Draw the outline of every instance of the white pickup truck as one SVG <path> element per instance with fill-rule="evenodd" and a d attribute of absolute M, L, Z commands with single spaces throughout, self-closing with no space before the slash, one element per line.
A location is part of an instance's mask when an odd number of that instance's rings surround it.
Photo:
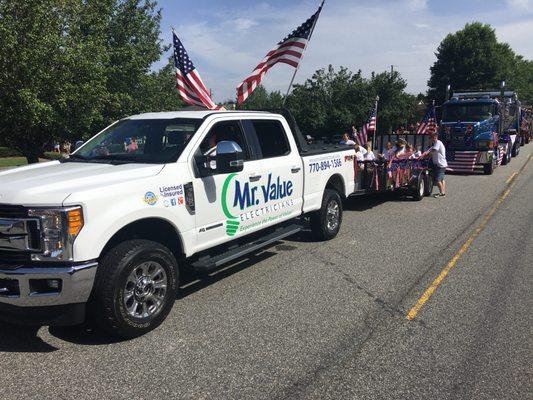
<path fill-rule="evenodd" d="M 226 112 L 183 111 L 135 115 L 114 123 L 77 149 L 68 159 L 27 166 L 0 173 L 0 319 L 18 323 L 70 325 L 83 322 L 87 314 L 97 325 L 114 335 L 127 338 L 141 335 L 157 327 L 168 315 L 176 298 L 181 268 L 187 266 L 204 273 L 299 231 L 309 216 L 311 230 L 318 240 L 327 240 L 336 236 L 342 220 L 342 199 L 354 192 L 354 149 L 341 146 L 309 147 L 291 117 L 269 112 Z"/>

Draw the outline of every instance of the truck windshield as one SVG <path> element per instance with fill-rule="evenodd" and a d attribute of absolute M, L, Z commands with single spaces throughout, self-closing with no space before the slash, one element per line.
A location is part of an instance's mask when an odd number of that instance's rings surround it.
<path fill-rule="evenodd" d="M 442 122 L 456 122 L 460 121 L 465 122 L 476 122 L 488 119 L 493 116 L 493 104 L 479 104 L 473 103 L 471 104 L 448 104 L 443 107 L 443 115 Z"/>
<path fill-rule="evenodd" d="M 80 148 L 70 157 L 70 161 L 99 161 L 143 163 L 166 163 L 176 161 L 202 122 L 200 119 L 181 119 L 123 120 L 109 127 Z"/>

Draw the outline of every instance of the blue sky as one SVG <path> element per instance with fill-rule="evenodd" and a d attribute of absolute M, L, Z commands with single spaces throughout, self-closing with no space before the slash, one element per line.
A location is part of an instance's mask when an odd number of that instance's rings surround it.
<path fill-rule="evenodd" d="M 325 6 L 295 82 L 302 82 L 317 69 L 332 64 L 337 67 L 341 65 L 356 71 L 360 68 L 366 77 L 373 71 L 379 72 L 390 69 L 391 63 L 408 82 L 408 91 L 413 93 L 426 92 L 430 66 L 435 60 L 434 52 L 444 36 L 463 27 L 466 22 L 479 21 L 490 24 L 495 28 L 499 40 L 507 42 L 520 54 L 529 59 L 533 59 L 533 0 L 326 0 Z M 186 49 L 217 101 L 235 97 L 235 88 L 274 45 L 311 15 L 318 8 L 319 0 L 269 0 L 249 1 L 241 0 L 223 1 L 207 0 L 185 1 L 159 0 L 159 5 L 162 9 L 162 38 L 165 43 L 171 43 L 170 27 L 174 26 Z M 267 89 L 285 91 L 293 71 L 288 65 L 277 65 L 267 74 L 263 82 Z"/>

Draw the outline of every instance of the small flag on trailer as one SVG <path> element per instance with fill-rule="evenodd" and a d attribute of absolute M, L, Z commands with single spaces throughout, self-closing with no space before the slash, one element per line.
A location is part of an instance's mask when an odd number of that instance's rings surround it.
<path fill-rule="evenodd" d="M 437 132 L 436 115 L 435 108 L 432 104 L 428 109 L 415 134 L 422 135 L 429 135 Z"/>
<path fill-rule="evenodd" d="M 304 53 L 311 38 L 313 31 L 322 9 L 324 2 L 323 0 L 317 12 L 274 47 L 255 68 L 250 76 L 247 77 L 237 88 L 237 94 L 238 104 L 242 104 L 252 93 L 261 82 L 265 74 L 275 65 L 279 63 L 284 63 L 298 69 Z M 296 70 L 292 79 L 294 80 Z"/>
<path fill-rule="evenodd" d="M 372 133 L 375 131 L 376 127 L 376 109 L 374 108 L 371 112 L 371 114 L 366 124 L 364 124 L 359 135 L 358 139 L 359 145 L 364 146 L 365 146 L 368 141 L 368 133 Z"/>
<path fill-rule="evenodd" d="M 202 107 L 213 110 L 221 108 L 213 102 L 209 91 L 204 84 L 197 70 L 188 55 L 182 43 L 173 29 L 174 61 L 176 72 L 177 87 L 181 99 L 186 103 Z"/>

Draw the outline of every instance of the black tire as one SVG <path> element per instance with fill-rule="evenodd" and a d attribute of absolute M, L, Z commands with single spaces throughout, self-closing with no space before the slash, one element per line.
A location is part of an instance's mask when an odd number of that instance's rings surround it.
<path fill-rule="evenodd" d="M 326 189 L 323 196 L 321 209 L 311 214 L 310 219 L 310 225 L 313 237 L 318 240 L 324 241 L 333 239 L 338 233 L 342 222 L 343 210 L 341 197 L 337 191 Z M 330 206 L 337 210 L 336 216 L 333 215 Z"/>
<path fill-rule="evenodd" d="M 525 138 L 525 144 L 529 144 L 530 138 L 528 133 Z"/>
<path fill-rule="evenodd" d="M 506 151 L 504 157 L 503 157 L 501 165 L 506 165 L 510 163 L 511 159 L 510 145 L 508 144 L 507 143 Z"/>
<path fill-rule="evenodd" d="M 434 188 L 434 181 L 432 173 L 428 173 L 424 175 L 425 183 L 425 191 L 424 195 L 427 197 L 431 196 L 433 194 Z"/>
<path fill-rule="evenodd" d="M 147 240 L 139 240 L 135 239 L 122 242 L 108 251 L 102 258 L 98 267 L 94 286 L 88 306 L 89 318 L 98 326 L 113 336 L 128 339 L 140 336 L 158 327 L 165 319 L 171 310 L 176 298 L 179 282 L 177 263 L 175 257 L 169 249 L 159 243 Z M 138 283 L 130 289 L 133 299 L 132 310 L 129 310 L 125 298 L 132 279 L 136 279 Z M 150 305 L 152 300 L 153 314 L 139 317 L 130 314 L 139 312 L 139 306 L 144 314 L 144 304 Z M 162 281 L 164 275 L 166 287 L 154 289 L 158 278 Z M 150 273 L 150 267 L 154 273 L 161 269 L 164 273 L 159 271 L 159 276 L 150 277 L 143 272 Z M 150 286 L 149 279 L 152 279 L 152 285 L 153 293 L 147 296 Z M 158 296 L 158 302 L 157 307 L 152 299 Z M 146 296 L 149 300 L 141 301 Z M 164 285 L 160 282 L 157 286 Z M 141 269 L 141 275 L 137 274 Z"/>
<path fill-rule="evenodd" d="M 425 195 L 426 191 L 425 186 L 426 188 L 425 178 L 421 175 L 420 175 L 417 180 L 416 186 L 412 191 L 413 200 L 418 201 L 422 200 Z"/>
<path fill-rule="evenodd" d="M 486 175 L 492 175 L 494 170 L 494 162 L 492 161 L 488 164 L 485 164 L 483 167 L 485 176 Z"/>
<path fill-rule="evenodd" d="M 517 138 L 517 140 L 514 145 L 512 151 L 512 157 L 517 157 L 519 155 L 520 149 L 520 144 L 518 142 L 519 138 Z"/>

